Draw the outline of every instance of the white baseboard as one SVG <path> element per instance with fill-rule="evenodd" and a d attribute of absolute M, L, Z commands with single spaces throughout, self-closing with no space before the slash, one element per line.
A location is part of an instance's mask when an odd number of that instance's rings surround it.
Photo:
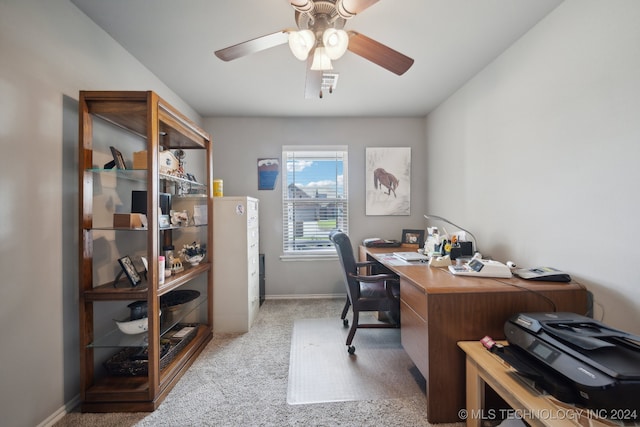
<path fill-rule="evenodd" d="M 80 395 L 77 395 L 72 399 L 52 414 L 36 427 L 51 427 L 60 420 L 68 413 L 78 406 L 80 403 Z"/>
<path fill-rule="evenodd" d="M 342 294 L 306 294 L 302 295 L 298 294 L 280 295 L 266 295 L 264 300 L 274 300 L 297 299 L 346 299 L 346 293 Z"/>

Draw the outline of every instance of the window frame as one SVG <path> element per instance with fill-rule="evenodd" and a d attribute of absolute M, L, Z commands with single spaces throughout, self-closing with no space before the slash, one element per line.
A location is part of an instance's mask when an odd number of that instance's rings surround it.
<path fill-rule="evenodd" d="M 283 253 L 280 259 L 287 260 L 310 260 L 332 258 L 336 258 L 337 254 L 334 246 L 313 249 L 304 247 L 296 249 L 294 237 L 296 225 L 292 220 L 289 213 L 291 208 L 295 209 L 295 205 L 315 205 L 316 209 L 321 210 L 321 204 L 333 203 L 336 215 L 336 227 L 348 233 L 349 223 L 348 170 L 348 145 L 284 145 L 282 149 L 282 228 L 282 247 Z M 341 159 L 342 165 L 342 184 L 340 185 L 338 180 L 341 176 L 336 173 L 333 177 L 338 193 L 335 198 L 327 198 L 317 199 L 313 197 L 308 198 L 302 197 L 289 197 L 289 184 L 295 184 L 295 178 L 290 182 L 291 177 L 289 168 L 291 155 L 294 159 L 305 160 L 334 156 Z"/>

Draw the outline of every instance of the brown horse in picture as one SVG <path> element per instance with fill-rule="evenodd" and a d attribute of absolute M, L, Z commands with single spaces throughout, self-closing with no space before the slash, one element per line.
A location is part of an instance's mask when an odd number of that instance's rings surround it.
<path fill-rule="evenodd" d="M 382 168 L 378 168 L 374 170 L 374 187 L 377 189 L 383 186 L 389 190 L 384 194 L 390 195 L 392 191 L 395 197 L 397 197 L 395 190 L 398 187 L 399 183 L 398 179 L 392 174 L 386 171 Z"/>

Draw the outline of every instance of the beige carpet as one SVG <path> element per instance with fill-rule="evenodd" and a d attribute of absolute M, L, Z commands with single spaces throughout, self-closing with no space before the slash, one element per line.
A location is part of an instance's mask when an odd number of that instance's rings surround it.
<path fill-rule="evenodd" d="M 349 356 L 345 342 L 349 328 L 344 328 L 339 317 L 318 319 L 299 319 L 294 322 L 291 344 L 288 384 L 287 404 L 302 404 L 347 401 L 389 399 L 415 395 L 421 392 L 418 382 L 423 377 L 414 378 L 411 372 L 415 371 L 413 364 L 401 346 L 399 329 L 358 329 L 353 342 L 357 352 Z M 363 322 L 373 322 L 364 316 Z"/>
<path fill-rule="evenodd" d="M 56 427 L 253 427 L 314 426 L 331 427 L 354 427 L 387 426 L 427 427 L 424 389 L 415 388 L 413 394 L 402 397 L 305 404 L 287 404 L 291 342 L 295 320 L 301 319 L 335 318 L 340 330 L 345 334 L 339 316 L 344 303 L 344 299 L 308 300 L 267 300 L 261 308 L 255 323 L 247 334 L 217 334 L 156 411 L 152 413 L 83 414 L 76 412 L 70 413 L 57 423 Z M 367 352 L 366 332 L 382 332 L 379 330 L 359 330 L 354 341 L 357 359 L 353 367 L 361 367 Z M 340 338 L 336 356 L 348 358 L 344 341 Z M 403 375 L 407 367 L 394 368 L 395 375 Z M 460 422 L 456 427 L 464 427 Z"/>

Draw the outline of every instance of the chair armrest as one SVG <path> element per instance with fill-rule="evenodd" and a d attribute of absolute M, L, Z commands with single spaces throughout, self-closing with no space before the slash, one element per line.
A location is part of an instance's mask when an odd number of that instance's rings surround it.
<path fill-rule="evenodd" d="M 369 266 L 376 264 L 376 262 L 374 261 L 359 261 L 361 262 L 356 262 L 356 267 L 360 267 Z"/>
<path fill-rule="evenodd" d="M 393 274 L 362 275 L 356 275 L 349 272 L 349 276 L 353 278 L 360 283 L 369 283 L 384 282 L 384 287 L 388 298 L 392 299 L 396 299 L 396 296 L 393 295 L 393 291 L 390 283 L 395 283 L 399 282 L 399 277 Z"/>
<path fill-rule="evenodd" d="M 390 274 L 365 275 L 360 275 L 348 274 L 352 277 L 358 281 L 368 283 L 383 281 L 398 281 L 398 277 L 396 275 Z"/>
<path fill-rule="evenodd" d="M 363 268 L 366 275 L 370 275 L 372 267 L 377 263 L 373 261 L 359 261 L 361 262 L 356 262 L 356 267 L 358 270 L 358 272 L 361 272 L 360 268 Z"/>

